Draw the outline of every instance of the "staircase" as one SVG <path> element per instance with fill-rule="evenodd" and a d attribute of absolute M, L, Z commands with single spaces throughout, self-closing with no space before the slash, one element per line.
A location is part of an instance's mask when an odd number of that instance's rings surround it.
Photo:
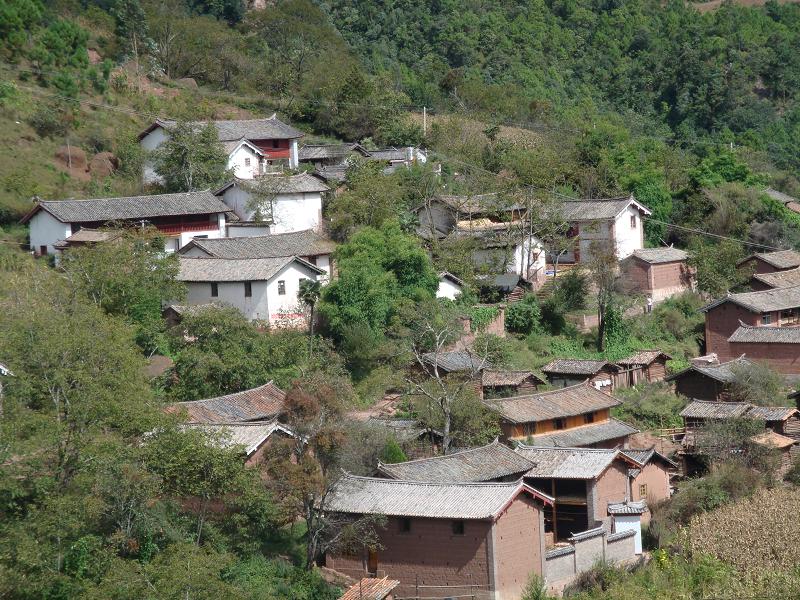
<path fill-rule="evenodd" d="M 535 291 L 536 298 L 540 303 L 551 297 L 555 289 L 557 278 L 562 276 L 573 269 L 578 268 L 578 265 L 572 264 L 559 264 L 558 267 L 557 276 L 547 275 L 546 274 L 544 283 Z M 547 264 L 546 271 L 552 272 L 554 266 L 551 264 Z"/>

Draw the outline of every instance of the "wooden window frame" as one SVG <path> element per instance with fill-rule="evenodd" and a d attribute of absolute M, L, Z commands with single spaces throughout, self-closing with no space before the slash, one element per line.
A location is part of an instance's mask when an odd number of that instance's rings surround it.
<path fill-rule="evenodd" d="M 286 284 L 285 280 L 278 280 L 277 284 L 278 288 L 278 295 L 286 295 Z"/>

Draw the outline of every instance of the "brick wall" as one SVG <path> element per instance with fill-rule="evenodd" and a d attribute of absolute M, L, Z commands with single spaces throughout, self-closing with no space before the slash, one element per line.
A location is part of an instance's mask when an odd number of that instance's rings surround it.
<path fill-rule="evenodd" d="M 740 321 L 750 325 L 760 325 L 761 315 L 749 311 L 730 302 L 726 302 L 706 312 L 705 333 L 706 353 L 717 353 L 721 363 L 738 357 L 741 353 L 735 354 L 727 340 L 740 325 Z"/>
<path fill-rule="evenodd" d="M 639 474 L 631 483 L 631 500 L 638 501 L 643 499 L 647 501 L 648 506 L 652 506 L 659 502 L 669 498 L 669 476 L 667 471 L 661 463 L 654 462 L 650 462 L 641 470 Z M 642 515 L 642 522 L 647 523 L 650 519 L 650 512 L 648 511 Z M 647 485 L 647 491 L 644 497 L 640 494 L 640 485 Z"/>
<path fill-rule="evenodd" d="M 800 374 L 800 344 L 731 343 L 730 343 L 731 353 L 738 357 L 742 354 L 746 354 L 747 358 L 753 361 L 763 363 L 782 374 Z"/>
<path fill-rule="evenodd" d="M 543 575 L 543 515 L 540 507 L 531 497 L 520 497 L 517 501 L 513 502 L 507 511 L 498 518 L 494 529 L 493 542 L 496 579 L 497 600 L 510 600 L 519 598 L 532 573 Z"/>
<path fill-rule="evenodd" d="M 688 290 L 692 289 L 693 278 L 693 274 L 690 268 L 683 262 L 673 262 L 651 266 L 651 272 L 652 296 L 655 301 L 659 301 Z"/>
<path fill-rule="evenodd" d="M 597 480 L 589 485 L 593 488 L 591 492 L 594 517 L 597 523 L 602 523 L 609 531 L 611 519 L 608 515 L 608 503 L 624 501 L 627 497 L 628 485 L 627 467 L 619 461 L 615 461 Z"/>
<path fill-rule="evenodd" d="M 621 262 L 621 279 L 625 290 L 632 292 L 647 292 L 651 289 L 649 271 L 649 265 L 633 256 Z"/>

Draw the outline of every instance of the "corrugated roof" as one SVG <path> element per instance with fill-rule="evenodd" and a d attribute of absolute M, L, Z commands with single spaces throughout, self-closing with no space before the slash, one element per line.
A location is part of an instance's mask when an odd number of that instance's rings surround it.
<path fill-rule="evenodd" d="M 382 578 L 364 578 L 346 590 L 339 600 L 383 600 L 401 583 L 396 580 L 390 580 L 386 577 Z"/>
<path fill-rule="evenodd" d="M 688 254 L 686 251 L 672 247 L 638 249 L 633 252 L 634 256 L 650 264 L 658 264 L 688 260 Z"/>
<path fill-rule="evenodd" d="M 519 386 L 530 378 L 536 383 L 541 384 L 546 383 L 543 379 L 531 371 L 515 370 L 506 370 L 484 369 L 482 373 L 482 387 L 512 386 Z"/>
<path fill-rule="evenodd" d="M 726 302 L 732 302 L 752 312 L 760 313 L 778 311 L 793 308 L 800 307 L 800 285 L 791 287 L 779 288 L 759 291 L 730 294 L 711 303 L 700 309 L 703 313 Z"/>
<path fill-rule="evenodd" d="M 754 274 L 752 278 L 773 288 L 780 288 L 800 286 L 800 268 L 796 268 L 781 271 L 777 271 L 770 273 Z"/>
<path fill-rule="evenodd" d="M 181 256 L 179 260 L 179 274 L 177 278 L 179 281 L 194 282 L 231 282 L 254 281 L 268 281 L 290 263 L 296 262 L 316 274 L 325 273 L 321 269 L 297 257 L 287 257 L 248 259 L 198 258 Z"/>
<path fill-rule="evenodd" d="M 718 419 L 741 418 L 753 407 L 750 404 L 741 402 L 723 402 L 694 400 L 681 411 L 680 416 L 685 418 Z"/>
<path fill-rule="evenodd" d="M 432 366 L 438 366 L 438 368 L 447 372 L 470 371 L 478 371 L 491 365 L 487 361 L 468 351 L 463 350 L 461 351 L 454 351 L 434 353 L 427 353 L 423 355 L 423 361 Z"/>
<path fill-rule="evenodd" d="M 753 326 L 747 325 L 740 325 L 728 339 L 729 342 L 736 343 L 757 343 L 780 344 L 796 344 L 800 343 L 800 327 Z"/>
<path fill-rule="evenodd" d="M 194 247 L 198 248 L 206 252 L 209 256 L 228 259 L 249 259 L 300 256 L 313 256 L 323 254 L 330 254 L 336 249 L 336 243 L 310 229 L 301 231 L 257 236 L 198 239 L 194 239 L 181 249 L 179 253 L 184 254 Z"/>
<path fill-rule="evenodd" d="M 608 421 L 582 426 L 575 428 L 550 433 L 531 436 L 532 441 L 538 446 L 565 447 L 573 447 L 590 446 L 595 444 L 625 437 L 639 432 L 639 430 L 628 424 L 611 417 Z"/>
<path fill-rule="evenodd" d="M 589 375 L 588 376 L 594 375 L 607 366 L 615 370 L 620 370 L 617 366 L 609 362 L 601 360 L 575 359 L 565 359 L 555 359 L 551 361 L 541 369 L 543 373 L 562 374 Z"/>
<path fill-rule="evenodd" d="M 181 414 L 185 411 L 188 422 L 196 423 L 225 424 L 238 422 L 259 421 L 271 420 L 284 412 L 285 392 L 276 386 L 271 381 L 266 384 L 255 388 L 218 397 L 194 401 L 174 403 L 165 408 L 165 412 L 173 414 Z"/>
<path fill-rule="evenodd" d="M 485 520 L 494 518 L 503 510 L 521 493 L 528 493 L 549 503 L 553 501 L 550 497 L 526 485 L 521 481 L 502 483 L 462 483 L 418 482 L 362 477 L 345 474 L 334 486 L 327 499 L 326 507 L 329 511 L 353 514 L 373 514 L 380 515 L 475 520 Z"/>
<path fill-rule="evenodd" d="M 500 399 L 484 400 L 485 404 L 497 411 L 506 420 L 517 423 L 525 423 L 583 414 L 620 405 L 621 401 L 591 386 L 584 382 L 579 384 L 555 390 L 527 395 Z"/>
<path fill-rule="evenodd" d="M 753 258 L 757 258 L 778 269 L 786 269 L 800 267 L 800 253 L 793 250 L 783 250 L 774 252 L 760 253 L 755 253 L 739 262 L 741 264 Z"/>
<path fill-rule="evenodd" d="M 579 479 L 590 480 L 598 477 L 619 457 L 619 451 L 611 449 L 563 448 L 532 446 L 520 443 L 515 451 L 535 465 L 526 473 L 526 477 L 534 478 L 571 479 Z"/>
<path fill-rule="evenodd" d="M 665 360 L 671 360 L 671 356 L 659 350 L 644 350 L 637 352 L 630 356 L 617 361 L 617 364 L 628 367 L 642 365 L 649 365 L 658 358 L 663 356 Z"/>
<path fill-rule="evenodd" d="M 640 211 L 648 215 L 652 212 L 636 201 L 632 195 L 618 198 L 566 201 L 561 205 L 560 212 L 562 218 L 566 221 L 589 221 L 608 220 L 613 219 L 622 212 L 632 203 L 636 205 Z"/>
<path fill-rule="evenodd" d="M 672 381 L 690 372 L 697 372 L 716 381 L 723 383 L 730 383 L 734 381 L 736 377 L 736 369 L 754 366 L 754 364 L 742 356 L 736 359 L 717 365 L 710 364 L 708 365 L 699 365 L 695 364 L 680 372 L 669 376 L 664 379 L 667 381 Z"/>
<path fill-rule="evenodd" d="M 393 479 L 429 482 L 480 482 L 496 480 L 514 475 L 520 476 L 535 465 L 497 440 L 488 445 L 446 455 L 392 464 L 378 464 L 378 471 Z"/>
<path fill-rule="evenodd" d="M 218 196 L 222 194 L 232 186 L 237 186 L 249 192 L 256 190 L 260 186 L 266 193 L 273 194 L 312 193 L 330 191 L 329 187 L 317 178 L 307 172 L 294 175 L 264 175 L 255 180 L 234 178 L 213 193 Z"/>
<path fill-rule="evenodd" d="M 246 456 L 252 455 L 271 435 L 277 432 L 285 435 L 294 437 L 293 431 L 273 420 L 266 422 L 232 423 L 224 424 L 194 423 L 187 423 L 181 427 L 188 429 L 197 429 L 212 435 L 220 448 L 244 447 Z"/>
<path fill-rule="evenodd" d="M 104 198 L 77 200 L 40 201 L 21 221 L 26 224 L 39 210 L 45 210 L 63 223 L 99 222 L 197 214 L 218 214 L 227 212 L 231 209 L 207 190 L 205 191 L 126 197 Z"/>

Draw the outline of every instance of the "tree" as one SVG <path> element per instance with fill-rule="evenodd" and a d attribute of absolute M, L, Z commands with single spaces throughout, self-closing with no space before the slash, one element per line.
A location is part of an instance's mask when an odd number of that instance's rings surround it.
<path fill-rule="evenodd" d="M 734 364 L 731 369 L 733 378 L 730 388 L 731 392 L 731 401 L 745 402 L 759 406 L 773 406 L 786 403 L 776 401 L 780 398 L 786 398 L 788 392 L 785 380 L 780 374 L 763 365 L 750 363 L 751 364 Z"/>
<path fill-rule="evenodd" d="M 308 323 L 309 329 L 309 358 L 311 357 L 314 332 L 314 326 L 315 310 L 316 304 L 320 297 L 321 291 L 321 282 L 308 279 L 304 279 L 299 283 L 298 295 L 298 299 L 304 306 L 308 307 L 309 313 Z"/>
<path fill-rule="evenodd" d="M 607 343 L 606 318 L 610 310 L 614 310 L 613 306 L 615 301 L 614 293 L 616 282 L 618 278 L 618 267 L 616 253 L 613 243 L 608 241 L 596 241 L 590 245 L 590 257 L 586 264 L 596 291 L 598 318 L 597 350 L 603 352 Z"/>
<path fill-rule="evenodd" d="M 163 179 L 165 189 L 169 192 L 195 191 L 220 187 L 230 176 L 227 166 L 228 157 L 219 140 L 216 127 L 210 122 L 200 127 L 189 123 L 179 122 L 169 130 L 169 137 L 155 152 L 155 170 Z"/>

